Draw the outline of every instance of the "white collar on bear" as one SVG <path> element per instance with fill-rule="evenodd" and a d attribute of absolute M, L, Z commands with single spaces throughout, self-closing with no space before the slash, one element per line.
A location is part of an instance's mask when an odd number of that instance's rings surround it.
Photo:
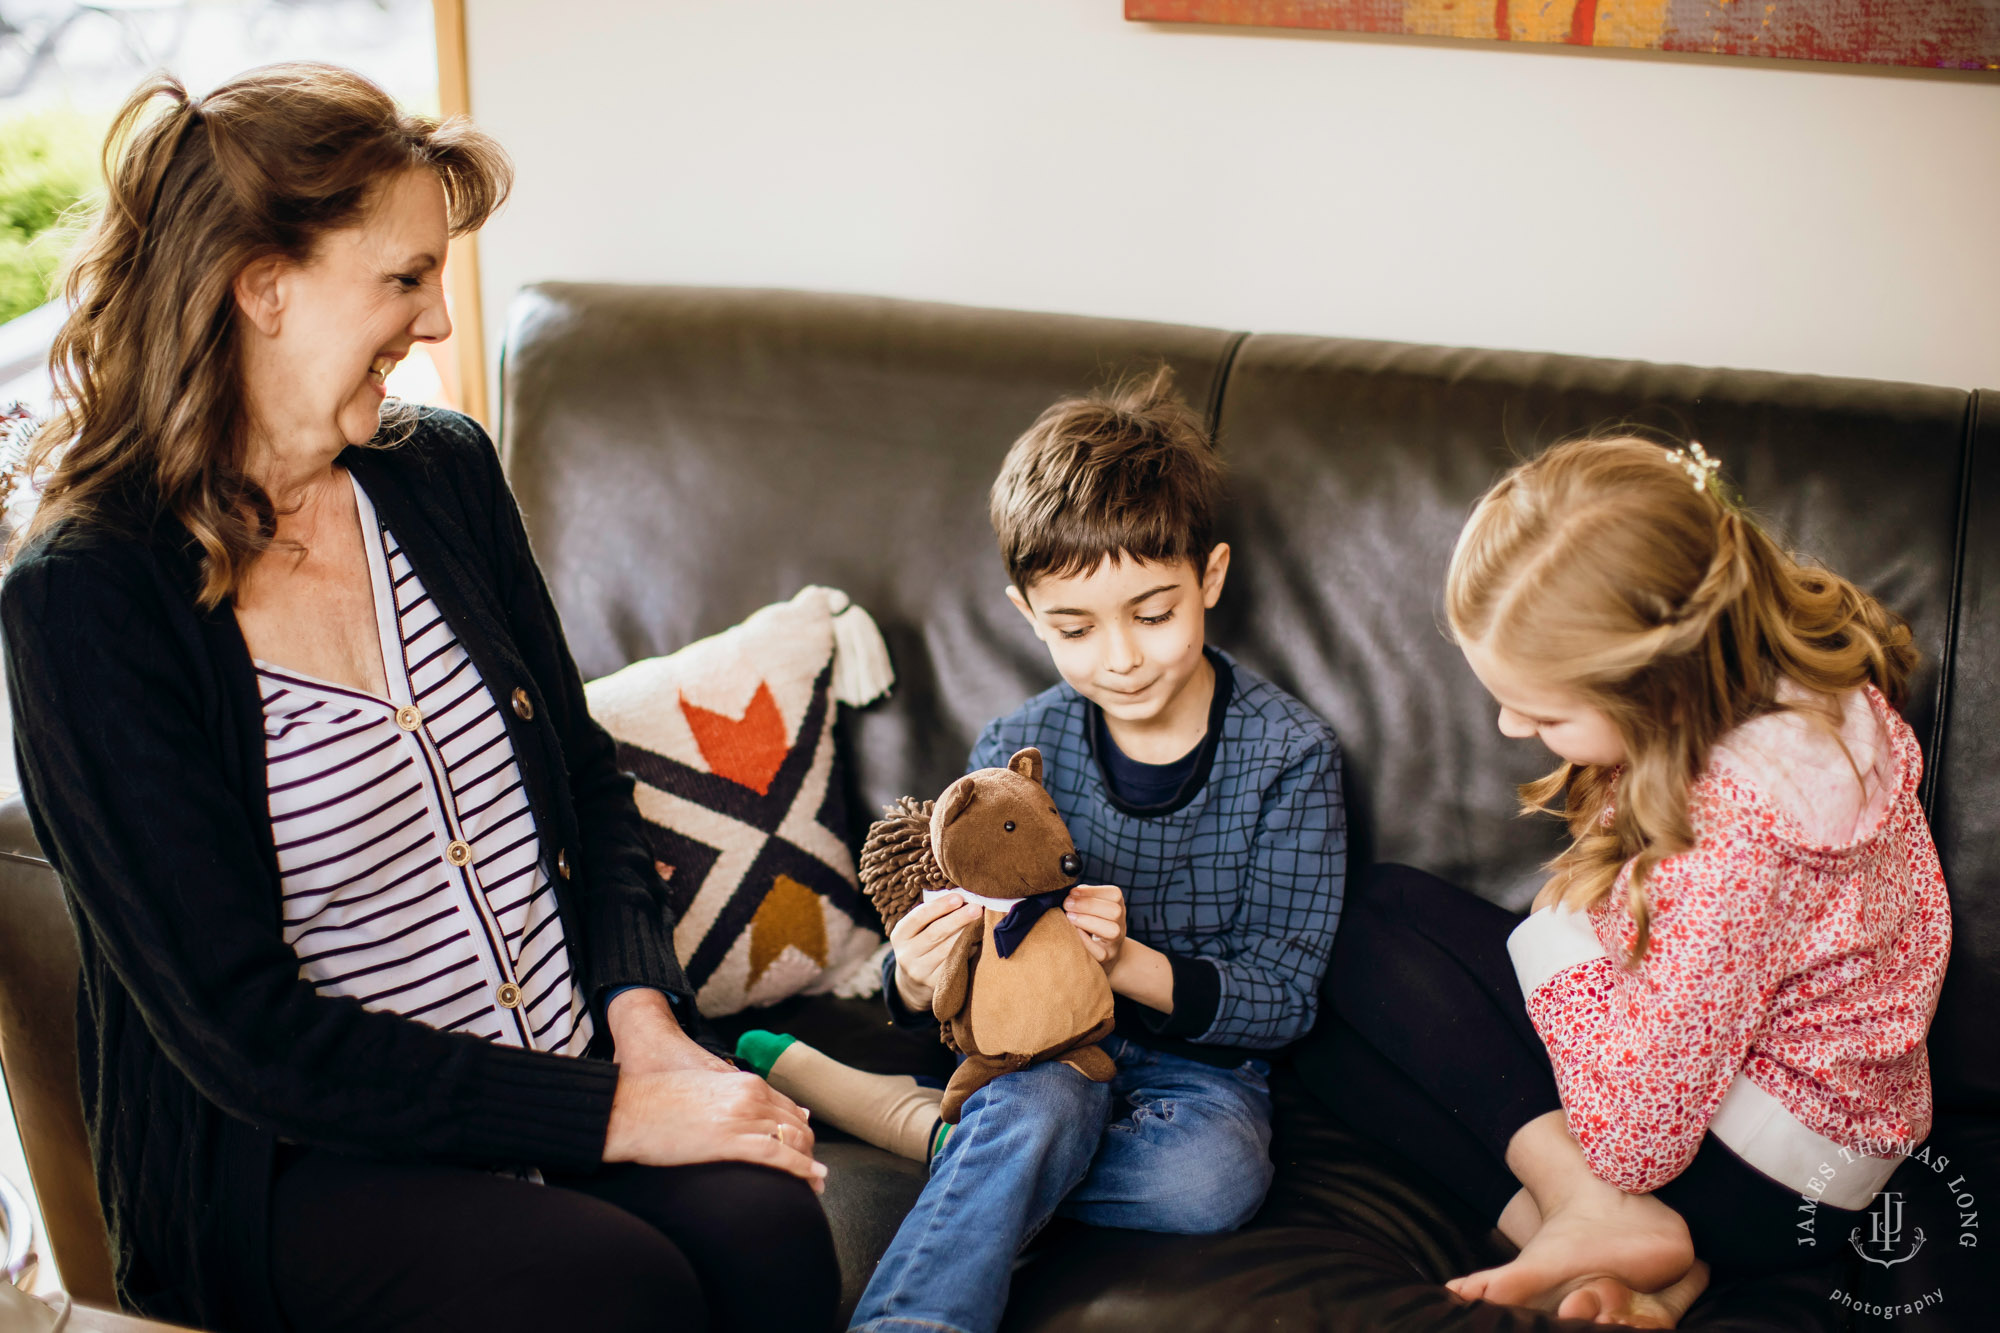
<path fill-rule="evenodd" d="M 966 902 L 978 904 L 988 910 L 996 911 L 1004 915 L 1011 912 L 1023 900 L 997 898 L 980 895 L 961 888 L 954 887 L 946 889 L 925 889 L 922 893 L 922 901 L 927 903 L 946 894 L 959 894 Z"/>

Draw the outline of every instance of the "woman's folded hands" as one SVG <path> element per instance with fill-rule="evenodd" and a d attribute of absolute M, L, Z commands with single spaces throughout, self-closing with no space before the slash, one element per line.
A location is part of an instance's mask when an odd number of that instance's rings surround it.
<path fill-rule="evenodd" d="M 604 1161 L 666 1166 L 730 1160 L 769 1166 L 800 1177 L 819 1192 L 827 1169 L 813 1159 L 814 1140 L 806 1112 L 755 1074 L 744 1073 L 696 1043 L 680 1028 L 663 993 L 636 989 L 616 995 L 606 1010 L 620 1069 L 607 1132 Z"/>
<path fill-rule="evenodd" d="M 754 1074 L 697 1069 L 658 1073 L 621 1073 L 614 1095 L 604 1155 L 606 1161 L 629 1161 L 659 1166 L 730 1160 L 769 1166 L 800 1177 L 819 1192 L 827 1169 L 812 1158 L 814 1139 L 804 1111 Z"/>

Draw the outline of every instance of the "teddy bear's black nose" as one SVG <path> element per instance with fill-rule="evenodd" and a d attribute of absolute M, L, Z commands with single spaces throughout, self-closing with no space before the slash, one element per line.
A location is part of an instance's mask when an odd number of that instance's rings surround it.
<path fill-rule="evenodd" d="M 1067 853 L 1061 859 L 1060 865 L 1063 875 L 1074 877 L 1080 873 L 1080 864 L 1077 857 L 1072 853 Z"/>

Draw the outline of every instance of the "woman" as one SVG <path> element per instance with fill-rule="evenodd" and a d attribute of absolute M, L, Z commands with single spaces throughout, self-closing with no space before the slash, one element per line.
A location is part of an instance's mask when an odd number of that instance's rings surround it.
<path fill-rule="evenodd" d="M 32 462 L 50 471 L 39 512 L 0 593 L 25 797 L 79 927 L 83 1090 L 122 1301 L 146 1314 L 218 1329 L 810 1329 L 831 1324 L 838 1283 L 806 1118 L 794 1104 L 704 1049 L 656 873 L 610 739 L 594 722 L 490 442 L 462 416 L 384 410 L 386 374 L 417 345 L 449 335 L 440 275 L 449 238 L 476 228 L 506 196 L 511 170 L 497 145 L 465 124 L 406 117 L 366 79 L 327 65 L 295 64 L 252 71 L 198 101 L 164 75 L 141 87 L 119 114 L 106 149 L 110 198 L 68 281 L 72 314 L 52 351 L 61 400 Z"/>

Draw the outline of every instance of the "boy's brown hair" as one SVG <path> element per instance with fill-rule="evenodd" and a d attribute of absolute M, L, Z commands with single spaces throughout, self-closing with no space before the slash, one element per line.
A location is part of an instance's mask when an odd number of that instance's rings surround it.
<path fill-rule="evenodd" d="M 1222 493 L 1223 467 L 1200 416 L 1175 393 L 1171 368 L 1164 366 L 1101 392 L 1056 402 L 1011 446 L 992 489 L 989 512 L 1011 583 L 1025 593 L 1034 580 L 1089 572 L 1105 560 L 1192 561 L 1199 571 L 1214 546 L 1214 527 Z"/>

